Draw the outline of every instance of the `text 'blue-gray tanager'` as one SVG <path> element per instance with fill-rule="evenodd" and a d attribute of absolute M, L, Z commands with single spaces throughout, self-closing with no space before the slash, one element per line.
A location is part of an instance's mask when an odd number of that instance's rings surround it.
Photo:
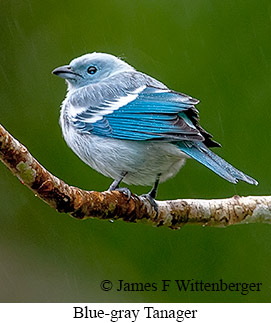
<path fill-rule="evenodd" d="M 62 104 L 60 122 L 64 138 L 69 146 L 84 162 L 97 171 L 115 180 L 108 190 L 119 189 L 120 182 L 138 185 L 154 185 L 148 196 L 151 199 L 155 198 L 159 181 L 164 181 L 175 175 L 184 164 L 185 160 L 190 157 L 196 160 L 230 182 L 236 183 L 240 180 L 257 185 L 257 181 L 238 170 L 207 148 L 220 146 L 199 124 L 198 110 L 194 107 L 199 101 L 189 96 L 169 89 L 162 83 L 143 73 L 139 72 L 122 60 L 112 55 L 101 53 L 91 53 L 72 60 L 69 65 L 56 68 L 53 73 L 67 80 L 68 89 L 66 97 Z"/>

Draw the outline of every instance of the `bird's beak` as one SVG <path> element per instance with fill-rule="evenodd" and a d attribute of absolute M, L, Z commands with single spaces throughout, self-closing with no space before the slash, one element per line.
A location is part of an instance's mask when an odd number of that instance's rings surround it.
<path fill-rule="evenodd" d="M 76 73 L 75 73 L 69 65 L 65 65 L 54 69 L 52 72 L 52 74 L 54 74 L 62 78 L 67 79 L 74 79 L 76 75 L 81 77 L 82 76 Z"/>

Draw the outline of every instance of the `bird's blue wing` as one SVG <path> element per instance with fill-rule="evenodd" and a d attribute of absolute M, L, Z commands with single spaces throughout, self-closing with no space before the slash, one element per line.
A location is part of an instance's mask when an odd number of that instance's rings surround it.
<path fill-rule="evenodd" d="M 108 100 L 96 107 L 90 107 L 75 116 L 72 120 L 77 129 L 84 133 L 90 133 L 96 135 L 119 139 L 138 140 L 136 141 L 161 139 L 170 141 L 189 140 L 198 140 L 203 141 L 204 137 L 201 132 L 195 121 L 197 115 L 197 111 L 194 106 L 199 101 L 186 95 L 166 89 L 162 89 L 143 86 L 135 91 L 126 93 L 124 95 L 112 98 L 112 100 Z"/>

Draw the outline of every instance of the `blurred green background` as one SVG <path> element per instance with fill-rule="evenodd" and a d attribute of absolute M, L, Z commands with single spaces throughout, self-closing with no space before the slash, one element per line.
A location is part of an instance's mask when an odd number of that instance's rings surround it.
<path fill-rule="evenodd" d="M 60 105 L 66 93 L 66 85 L 62 80 L 50 74 L 53 68 L 66 64 L 73 58 L 88 52 L 99 51 L 121 56 L 138 69 L 162 81 L 170 87 L 200 99 L 201 123 L 224 147 L 215 151 L 234 165 L 258 180 L 260 184 L 256 187 L 243 183 L 235 185 L 228 183 L 195 161 L 189 161 L 177 176 L 160 186 L 158 199 L 193 198 L 222 198 L 234 195 L 270 195 L 270 158 L 271 42 L 271 4 L 269 0 L 233 1 L 208 0 L 142 1 L 69 1 L 0 0 L 0 33 L 1 41 L 0 62 L 0 96 L 1 122 L 48 170 L 68 183 L 84 189 L 105 190 L 112 181 L 92 170 L 77 158 L 64 142 L 58 122 Z M 271 226 L 262 224 L 232 226 L 225 229 L 187 226 L 178 231 L 138 224 L 92 220 L 78 221 L 64 214 L 59 214 L 37 198 L 0 164 L 0 301 L 5 302 L 271 302 Z M 108 279 L 116 285 L 119 279 L 131 282 L 159 282 L 163 279 L 200 279 L 213 283 L 221 278 L 227 282 L 263 282 L 262 291 L 243 296 L 238 293 L 193 292 L 181 293 L 174 287 L 167 292 L 118 292 L 114 290 L 105 292 L 100 289 L 100 281 Z M 148 192 L 148 187 L 130 187 L 136 193 Z"/>

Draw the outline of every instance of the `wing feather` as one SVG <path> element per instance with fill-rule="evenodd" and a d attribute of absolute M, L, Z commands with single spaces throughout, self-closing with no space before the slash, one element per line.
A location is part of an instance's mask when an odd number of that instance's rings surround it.
<path fill-rule="evenodd" d="M 179 141 L 181 140 L 204 141 L 207 137 L 211 141 L 211 136 L 198 125 L 198 112 L 195 106 L 199 101 L 187 95 L 166 89 L 162 89 L 149 86 L 141 86 L 136 91 L 130 92 L 125 95 L 108 100 L 98 106 L 89 108 L 73 117 L 72 121 L 77 128 L 82 132 L 87 133 L 91 133 L 96 135 L 119 139 L 138 140 L 136 141 L 153 140 Z"/>

